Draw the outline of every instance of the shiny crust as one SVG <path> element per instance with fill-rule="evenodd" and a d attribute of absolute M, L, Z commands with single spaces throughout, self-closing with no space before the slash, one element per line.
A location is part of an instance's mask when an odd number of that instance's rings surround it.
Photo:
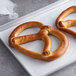
<path fill-rule="evenodd" d="M 62 21 L 65 17 L 74 12 L 76 12 L 76 6 L 72 6 L 68 8 L 62 12 L 59 16 L 56 21 L 56 24 L 57 28 L 58 28 L 63 31 L 71 35 L 76 37 L 76 32 L 71 30 L 72 29 L 68 29 L 68 27 L 76 26 L 76 20 L 70 20 Z"/>
<path fill-rule="evenodd" d="M 9 37 L 9 44 L 16 49 L 21 52 L 25 54 L 34 58 L 35 58 L 48 61 L 54 60 L 62 56 L 66 51 L 68 47 L 69 42 L 66 36 L 61 32 L 49 26 L 43 26 L 45 25 L 39 22 L 33 21 L 29 22 L 19 25 L 21 26 L 16 27 L 14 31 L 13 31 Z M 35 40 L 38 40 L 36 39 L 40 39 L 44 40 L 44 48 L 42 53 L 40 53 L 28 50 L 20 46 L 19 44 L 21 44 Z M 49 36 L 47 35 L 50 34 L 51 34 L 55 36 L 60 39 L 60 44 L 59 48 L 58 48 L 53 52 L 49 51 L 51 50 L 51 40 Z M 33 27 L 39 27 L 40 29 L 41 30 L 37 33 L 28 35 L 21 36 L 18 36 L 20 33 L 21 32 L 25 29 L 31 27 L 35 26 Z"/>

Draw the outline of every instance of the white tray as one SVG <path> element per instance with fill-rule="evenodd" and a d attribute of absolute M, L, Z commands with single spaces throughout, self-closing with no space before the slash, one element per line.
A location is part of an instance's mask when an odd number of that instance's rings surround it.
<path fill-rule="evenodd" d="M 60 0 L 56 2 L 37 11 L 22 17 L 13 21 L 8 23 L 1 26 L 0 27 L 0 38 L 6 46 L 10 51 L 16 58 L 27 71 L 27 73 L 28 71 L 30 75 L 35 76 L 42 76 L 53 73 L 54 72 L 60 69 L 69 64 L 74 63 L 72 62 L 76 61 L 76 48 L 75 43 L 76 45 L 76 39 L 66 34 L 69 39 L 69 47 L 67 51 L 64 56 L 63 56 L 60 58 L 56 60 L 52 61 L 49 62 L 36 59 L 32 58 L 28 56 L 24 55 L 16 50 L 10 47 L 8 43 L 8 38 L 10 34 L 17 25 L 18 27 L 18 25 L 28 21 L 39 21 L 45 24 L 45 25 L 49 25 L 55 28 L 56 28 L 55 23 L 56 19 L 62 11 L 70 6 L 75 5 L 76 5 L 76 0 Z M 40 49 L 41 51 L 43 47 L 43 43 L 42 41 L 36 40 L 37 41 L 30 42 L 23 45 L 22 46 L 28 49 L 29 49 L 41 52 Z M 52 40 L 52 50 L 54 50 L 59 46 L 59 42 L 58 39 L 52 36 L 50 36 Z M 21 33 L 21 35 L 24 34 L 28 34 L 33 33 L 38 31 L 39 29 L 36 28 L 32 29 L 34 28 L 30 29 L 32 28 L 28 29 Z M 74 17 L 73 20 L 76 16 L 76 14 L 73 14 L 69 16 L 66 19 L 73 17 Z M 74 29 L 73 27 L 72 29 Z"/>

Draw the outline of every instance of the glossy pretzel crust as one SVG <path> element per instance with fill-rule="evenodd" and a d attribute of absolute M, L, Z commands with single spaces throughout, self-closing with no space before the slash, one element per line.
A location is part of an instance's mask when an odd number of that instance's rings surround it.
<path fill-rule="evenodd" d="M 71 13 L 72 13 L 76 12 L 76 6 L 72 6 L 68 8 L 62 12 L 59 16 L 56 21 L 56 24 L 57 28 L 58 28 L 63 31 L 71 35 L 76 37 L 76 32 L 71 30 L 71 29 L 66 28 L 69 27 L 76 26 L 76 20 L 70 20 L 62 21 L 63 19 Z"/>
<path fill-rule="evenodd" d="M 9 44 L 16 49 L 21 52 L 25 54 L 34 58 L 40 59 L 48 61 L 54 60 L 62 56 L 66 51 L 68 47 L 68 42 L 69 44 L 67 37 L 61 32 L 49 26 L 43 26 L 45 25 L 39 22 L 33 21 L 30 22 L 29 22 L 19 25 L 21 26 L 16 27 L 9 37 Z M 40 53 L 28 50 L 20 46 L 19 44 L 21 44 L 35 40 L 38 40 L 36 39 L 40 39 L 44 40 L 44 48 L 42 53 Z M 49 36 L 47 35 L 50 34 L 51 34 L 55 36 L 60 39 L 60 44 L 59 48 L 58 48 L 53 52 L 49 51 L 51 50 L 51 40 Z M 28 35 L 21 36 L 17 36 L 25 29 L 30 27 L 39 27 L 40 29 L 41 30 L 37 33 Z"/>

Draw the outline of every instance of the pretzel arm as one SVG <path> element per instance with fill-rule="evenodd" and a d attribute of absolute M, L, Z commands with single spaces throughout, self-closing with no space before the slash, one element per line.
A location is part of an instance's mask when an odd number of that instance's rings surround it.
<path fill-rule="evenodd" d="M 49 56 L 51 53 L 51 40 L 49 36 L 47 35 L 43 38 L 44 42 L 44 47 L 42 55 L 47 56 Z"/>
<path fill-rule="evenodd" d="M 62 26 L 60 27 L 65 27 L 65 28 L 69 27 L 76 26 L 76 20 L 68 20 L 64 21 L 60 21 L 59 24 Z"/>
<path fill-rule="evenodd" d="M 21 36 L 13 38 L 13 42 L 17 44 L 21 44 L 29 42 L 35 40 L 40 39 L 39 34 L 37 33 L 35 34 L 33 34 Z"/>

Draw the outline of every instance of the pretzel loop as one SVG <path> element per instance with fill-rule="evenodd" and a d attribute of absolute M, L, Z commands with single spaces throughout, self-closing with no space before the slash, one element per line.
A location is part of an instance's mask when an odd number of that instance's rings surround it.
<path fill-rule="evenodd" d="M 40 22 L 32 21 L 33 22 L 29 22 L 22 24 L 16 28 L 15 29 L 11 34 L 9 37 L 9 44 L 13 47 L 17 49 L 19 51 L 29 56 L 39 59 L 50 61 L 50 60 L 54 60 L 62 56 L 65 52 L 68 46 L 68 40 L 66 36 L 64 34 L 57 30 L 49 26 L 45 26 L 41 23 Z M 28 50 L 24 48 L 19 45 L 20 44 L 26 43 L 34 40 L 38 40 L 36 39 L 40 39 L 44 40 L 44 48 L 42 53 L 40 53 Z M 60 45 L 58 49 L 57 49 L 53 52 L 49 51 L 51 50 L 51 40 L 49 36 L 48 35 L 48 34 L 52 34 L 56 36 L 56 37 L 60 39 Z M 21 32 L 25 29 L 31 27 L 33 27 L 32 26 L 41 28 L 39 29 L 41 30 L 37 33 L 28 35 L 21 36 L 18 36 L 20 32 Z"/>
<path fill-rule="evenodd" d="M 65 17 L 72 13 L 76 12 L 76 6 L 72 6 L 68 8 L 62 12 L 59 16 L 56 21 L 56 26 L 61 30 L 72 35 L 72 36 L 76 36 L 76 32 L 69 29 L 67 28 L 69 27 L 76 26 L 76 20 L 70 20 L 62 21 Z"/>

